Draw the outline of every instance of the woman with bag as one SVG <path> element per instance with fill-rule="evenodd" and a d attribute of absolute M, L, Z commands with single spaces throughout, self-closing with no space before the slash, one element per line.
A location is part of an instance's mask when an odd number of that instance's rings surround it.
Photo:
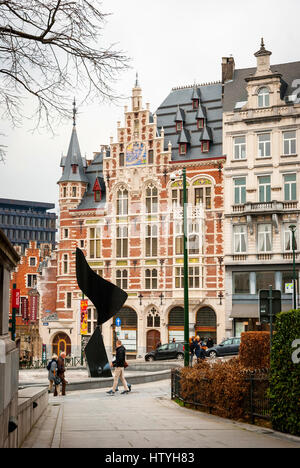
<path fill-rule="evenodd" d="M 47 367 L 49 371 L 48 376 L 49 384 L 49 388 L 48 393 L 51 393 L 53 387 L 53 383 L 55 388 L 54 392 L 54 396 L 57 396 L 57 388 L 60 382 L 58 382 L 58 375 L 57 377 L 58 366 L 57 364 L 58 356 L 54 354 L 51 361 Z"/>

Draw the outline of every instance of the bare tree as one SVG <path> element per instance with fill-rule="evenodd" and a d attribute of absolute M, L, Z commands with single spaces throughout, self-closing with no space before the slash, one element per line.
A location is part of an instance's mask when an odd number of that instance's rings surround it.
<path fill-rule="evenodd" d="M 51 127 L 55 118 L 70 116 L 70 97 L 84 90 L 83 100 L 94 99 L 111 99 L 116 97 L 111 85 L 122 71 L 128 67 L 128 59 L 122 51 L 114 50 L 115 45 L 105 46 L 99 44 L 107 14 L 100 11 L 101 3 L 97 0 L 0 0 L 0 107 L 3 117 L 10 120 L 14 125 L 21 123 L 27 103 L 25 98 L 33 95 L 37 104 L 32 113 L 36 119 L 35 126 L 40 126 L 42 122 Z"/>

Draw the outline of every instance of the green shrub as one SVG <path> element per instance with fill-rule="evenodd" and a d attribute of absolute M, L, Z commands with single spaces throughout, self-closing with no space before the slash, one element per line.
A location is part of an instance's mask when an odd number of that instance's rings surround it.
<path fill-rule="evenodd" d="M 276 323 L 276 331 L 273 340 L 271 359 L 271 371 L 270 394 L 272 425 L 275 430 L 300 436 L 300 363 L 293 363 L 292 359 L 292 355 L 295 350 L 292 347 L 293 340 L 300 339 L 300 310 L 293 310 L 288 312 L 282 312 L 277 316 Z"/>
<path fill-rule="evenodd" d="M 239 358 L 242 366 L 248 369 L 254 370 L 263 369 L 270 369 L 270 333 L 262 331 L 251 331 L 249 332 L 245 332 L 241 334 L 241 341 L 239 353 Z"/>

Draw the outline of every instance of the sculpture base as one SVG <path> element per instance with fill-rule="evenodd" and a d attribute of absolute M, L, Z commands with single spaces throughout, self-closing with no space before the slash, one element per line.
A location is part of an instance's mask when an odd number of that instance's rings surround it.
<path fill-rule="evenodd" d="M 99 327 L 97 326 L 87 345 L 85 349 L 85 354 L 89 372 L 90 377 L 94 378 L 105 377 L 112 377 L 112 374 L 108 360 L 101 332 Z"/>

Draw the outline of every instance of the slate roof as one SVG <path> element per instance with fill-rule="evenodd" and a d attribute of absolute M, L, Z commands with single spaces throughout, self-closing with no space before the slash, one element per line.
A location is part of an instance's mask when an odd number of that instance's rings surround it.
<path fill-rule="evenodd" d="M 78 138 L 75 124 L 73 127 L 68 152 L 66 157 L 62 157 L 61 160 L 60 166 L 63 167 L 63 173 L 61 177 L 58 182 L 88 182 L 88 181 L 85 175 L 85 169 L 86 163 L 85 158 L 82 158 Z M 72 168 L 72 164 L 77 164 L 78 168 L 76 173 L 73 173 Z"/>
<path fill-rule="evenodd" d="M 196 85 L 173 89 L 156 111 L 157 117 L 157 123 L 159 131 L 163 127 L 165 131 L 164 147 L 166 151 L 170 140 L 172 144 L 172 160 L 207 159 L 222 156 L 222 83 L 212 83 L 210 84 Z M 202 153 L 200 138 L 203 129 L 197 129 L 197 122 L 196 117 L 199 109 L 193 109 L 193 103 L 192 99 L 195 87 L 199 89 L 200 103 L 204 108 L 206 115 L 206 124 L 211 130 L 212 141 L 209 153 Z M 183 128 L 189 131 L 190 139 L 190 143 L 187 148 L 187 153 L 184 155 L 179 155 L 179 146 L 178 139 L 181 135 L 176 131 L 175 124 L 175 118 L 178 111 L 178 107 L 185 111 L 185 120 Z"/>
<path fill-rule="evenodd" d="M 251 68 L 239 69 L 234 71 L 234 75 L 233 80 L 225 83 L 224 88 L 224 97 L 223 106 L 224 112 L 232 112 L 234 109 L 237 102 L 247 101 L 246 83 L 245 79 L 254 75 L 256 71 L 256 67 Z M 271 71 L 282 75 L 282 98 L 285 99 L 294 93 L 298 86 L 292 87 L 294 80 L 300 79 L 300 62 L 291 62 L 277 65 L 271 65 Z"/>
<path fill-rule="evenodd" d="M 77 208 L 79 210 L 104 208 L 106 201 L 106 189 L 103 176 L 103 159 L 104 155 L 103 152 L 95 153 L 95 156 L 91 164 L 87 168 L 85 172 L 86 177 L 88 182 L 87 189 L 80 203 Z M 95 202 L 93 189 L 97 177 L 101 188 L 102 197 L 100 202 Z M 107 150 L 106 155 L 109 156 L 109 150 Z"/>

